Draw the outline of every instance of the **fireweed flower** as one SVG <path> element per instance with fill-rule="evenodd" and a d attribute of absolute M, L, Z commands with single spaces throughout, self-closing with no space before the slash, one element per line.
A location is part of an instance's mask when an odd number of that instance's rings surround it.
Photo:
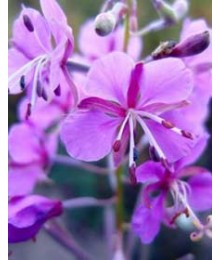
<path fill-rule="evenodd" d="M 147 64 L 139 63 L 135 64 L 129 56 L 123 53 L 115 52 L 95 61 L 88 74 L 88 80 L 86 85 L 86 89 L 89 97 L 82 100 L 75 111 L 67 117 L 63 124 L 61 131 L 61 137 L 69 154 L 73 157 L 81 160 L 90 161 L 98 160 L 104 157 L 112 150 L 116 156 L 125 151 L 127 139 L 129 142 L 129 163 L 130 173 L 134 176 L 136 155 L 135 142 L 135 129 L 139 123 L 158 159 L 167 165 L 167 161 L 173 162 L 188 154 L 193 144 L 194 146 L 193 135 L 187 131 L 187 122 L 184 129 L 179 129 L 172 123 L 167 120 L 164 120 L 162 115 L 165 111 L 175 109 L 186 104 L 186 100 L 191 93 L 193 84 L 190 72 L 180 60 L 176 59 L 167 59 L 161 60 Z"/>
<path fill-rule="evenodd" d="M 50 100 L 55 95 L 59 96 L 64 84 L 65 85 L 71 85 L 74 97 L 76 100 L 77 96 L 75 87 L 71 81 L 67 70 L 65 66 L 67 59 L 72 55 L 73 47 L 73 38 L 71 28 L 67 25 L 67 20 L 65 15 L 55 0 L 40 0 L 41 6 L 44 16 L 43 16 L 36 10 L 29 8 L 23 7 L 20 15 L 14 23 L 12 32 L 11 47 L 9 51 L 9 94 L 17 94 L 27 89 L 27 94 L 29 99 L 29 103 L 27 111 L 27 116 L 29 116 L 31 112 L 31 108 L 35 105 L 37 97 L 41 97 L 45 100 Z"/>
<path fill-rule="evenodd" d="M 50 166 L 51 161 L 56 151 L 57 145 L 57 134 L 55 133 L 45 135 L 41 129 L 37 128 L 29 123 L 19 123 L 21 124 L 16 124 L 11 127 L 9 134 L 8 144 L 9 148 L 9 196 L 29 194 L 33 189 L 36 183 L 40 181 L 46 181 L 47 179 L 45 172 L 47 171 Z"/>
<path fill-rule="evenodd" d="M 9 239 L 9 243 L 16 243 L 29 240 L 35 238 L 36 235 L 45 222 L 54 217 L 56 217 L 62 214 L 62 205 L 60 201 L 56 200 L 49 199 L 42 196 L 36 195 L 30 195 L 28 196 L 17 196 L 10 198 L 9 203 L 8 226 Z"/>
<path fill-rule="evenodd" d="M 118 26 L 109 36 L 103 37 L 98 36 L 94 30 L 94 20 L 89 20 L 81 27 L 79 35 L 79 47 L 80 51 L 88 60 L 92 61 L 105 55 L 113 51 L 123 51 L 123 46 L 124 30 L 122 26 Z M 129 43 L 127 52 L 130 56 L 136 60 L 140 57 L 140 55 L 142 48 L 142 42 L 140 37 L 132 37 Z"/>
<path fill-rule="evenodd" d="M 143 191 L 143 198 L 141 204 L 136 208 L 132 218 L 132 226 L 134 231 L 141 239 L 143 243 L 151 243 L 159 232 L 162 222 L 168 226 L 173 226 L 177 218 L 182 214 L 184 214 L 188 217 L 190 217 L 192 222 L 199 231 L 191 233 L 191 239 L 194 240 L 201 238 L 205 234 L 209 236 L 211 235 L 211 224 L 209 220 L 207 224 L 203 225 L 194 213 L 196 211 L 200 212 L 210 210 L 212 205 L 212 180 L 211 173 L 207 170 L 205 168 L 193 166 L 186 166 L 193 162 L 201 153 L 204 147 L 204 139 L 201 139 L 193 149 L 192 156 L 188 156 L 175 163 L 173 172 L 168 171 L 158 163 L 150 161 L 143 164 L 137 168 L 136 177 L 137 175 L 137 181 L 146 185 Z M 171 202 L 169 202 L 169 197 L 173 198 Z"/>

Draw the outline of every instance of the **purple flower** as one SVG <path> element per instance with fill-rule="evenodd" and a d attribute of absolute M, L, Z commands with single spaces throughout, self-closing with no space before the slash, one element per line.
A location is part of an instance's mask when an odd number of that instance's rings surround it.
<path fill-rule="evenodd" d="M 123 47 L 124 31 L 123 27 L 118 26 L 116 30 L 109 35 L 104 37 L 98 36 L 94 29 L 94 20 L 89 20 L 81 27 L 79 37 L 79 48 L 82 54 L 90 60 L 94 60 L 103 56 L 113 51 L 123 51 Z M 128 54 L 136 60 L 139 58 L 142 48 L 142 42 L 140 37 L 132 37 L 129 43 L 128 48 Z"/>
<path fill-rule="evenodd" d="M 45 170 L 49 168 L 51 160 L 56 152 L 57 146 L 57 134 L 53 133 L 47 136 L 43 132 L 43 131 L 35 127 L 29 123 L 20 123 L 12 126 L 9 133 L 9 138 L 8 142 L 9 148 L 9 157 L 10 155 L 9 164 L 9 196 L 22 195 L 28 194 L 32 191 L 34 187 L 37 182 L 48 180 L 45 174 Z"/>
<path fill-rule="evenodd" d="M 185 58 L 183 60 L 186 64 L 193 72 L 195 84 L 194 92 L 190 100 L 196 105 L 202 107 L 199 109 L 207 110 L 207 105 L 210 100 L 212 92 L 212 44 L 210 43 L 208 47 L 200 54 Z M 208 26 L 205 20 L 201 19 L 193 21 L 186 19 L 184 23 L 183 28 L 181 34 L 181 39 L 182 41 L 187 38 L 195 34 L 201 33 L 207 31 L 208 31 L 211 37 L 211 30 Z"/>
<path fill-rule="evenodd" d="M 98 160 L 110 153 L 113 147 L 114 154 L 118 158 L 126 149 L 126 145 L 129 138 L 129 168 L 133 171 L 135 167 L 136 152 L 135 145 L 135 130 L 138 123 L 141 126 L 147 138 L 150 145 L 154 150 L 159 160 L 166 164 L 166 161 L 173 162 L 188 154 L 191 148 L 194 143 L 192 134 L 187 131 L 189 127 L 185 121 L 184 131 L 178 128 L 172 123 L 167 120 L 164 120 L 162 114 L 166 111 L 172 110 L 181 107 L 187 103 L 186 101 L 192 90 L 191 72 L 184 65 L 181 60 L 171 58 L 157 61 L 146 64 L 140 63 L 135 64 L 130 57 L 123 53 L 115 52 L 104 57 L 95 62 L 88 74 L 88 80 L 86 85 L 86 89 L 89 97 L 82 100 L 76 110 L 65 120 L 61 130 L 61 137 L 69 154 L 73 157 L 81 160 L 90 161 Z M 184 118 L 180 119 L 184 122 Z"/>
<path fill-rule="evenodd" d="M 65 15 L 55 0 L 40 0 L 41 6 L 44 16 L 43 16 L 36 10 L 29 8 L 23 7 L 20 15 L 14 23 L 12 32 L 11 47 L 9 51 L 9 94 L 16 94 L 21 92 L 26 89 L 29 100 L 29 105 L 27 111 L 27 116 L 29 116 L 31 112 L 31 108 L 35 105 L 37 97 L 41 97 L 45 100 L 50 100 L 53 95 L 59 95 L 63 87 L 70 84 L 73 89 L 74 98 L 76 99 L 77 95 L 75 88 L 71 82 L 65 65 L 68 58 L 72 55 L 73 47 L 73 38 L 71 29 L 68 25 Z"/>
<path fill-rule="evenodd" d="M 61 202 L 57 200 L 53 200 L 37 195 L 32 195 L 28 196 L 18 196 L 12 197 L 9 201 L 8 226 L 8 230 L 9 238 L 8 236 L 9 243 L 15 243 L 25 241 L 34 238 L 38 232 L 45 222 L 54 217 L 56 217 L 62 214 L 62 206 Z"/>
<path fill-rule="evenodd" d="M 187 217 L 191 217 L 192 221 L 199 231 L 201 233 L 205 233 L 209 227 L 201 223 L 195 215 L 194 211 L 205 211 L 210 209 L 212 205 L 212 180 L 211 173 L 207 170 L 201 167 L 189 166 L 185 167 L 197 158 L 204 149 L 206 142 L 206 137 L 203 137 L 194 148 L 191 156 L 186 157 L 177 162 L 174 166 L 174 171 L 170 172 L 159 164 L 151 161 L 143 164 L 137 168 L 136 177 L 137 175 L 137 181 L 146 185 L 143 191 L 143 199 L 140 205 L 135 210 L 132 220 L 132 226 L 134 231 L 141 239 L 143 243 L 151 243 L 160 230 L 160 225 L 164 223 L 169 226 L 172 226 L 177 218 L 182 214 L 186 214 Z M 167 207 L 167 202 L 170 194 L 172 197 L 172 206 Z M 182 180 L 182 179 L 188 178 L 187 182 Z"/>

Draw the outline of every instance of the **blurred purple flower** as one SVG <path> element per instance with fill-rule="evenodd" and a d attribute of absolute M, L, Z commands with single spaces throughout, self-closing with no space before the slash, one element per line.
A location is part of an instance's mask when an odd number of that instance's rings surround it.
<path fill-rule="evenodd" d="M 45 222 L 54 217 L 56 217 L 62 214 L 62 206 L 61 202 L 57 200 L 53 200 L 37 195 L 31 195 L 29 196 L 17 196 L 10 198 L 9 202 L 8 225 L 8 230 L 9 238 L 8 236 L 9 243 L 15 243 L 25 241 L 30 239 L 34 239 L 36 235 Z"/>
<path fill-rule="evenodd" d="M 46 136 L 43 131 L 35 127 L 29 123 L 20 123 L 12 126 L 9 133 L 8 146 L 9 144 L 9 196 L 24 195 L 30 193 L 33 189 L 36 183 L 39 181 L 47 180 L 45 172 L 50 166 L 51 161 L 56 152 L 57 146 L 57 134 L 55 133 L 49 134 Z"/>
<path fill-rule="evenodd" d="M 122 26 L 118 26 L 115 31 L 113 31 L 110 35 L 103 37 L 98 36 L 94 28 L 94 20 L 90 19 L 81 27 L 79 37 L 79 48 L 82 54 L 91 61 L 92 61 L 114 51 L 123 51 L 124 28 Z M 133 59 L 137 60 L 140 56 L 142 49 L 142 42 L 140 37 L 132 37 L 129 43 L 128 48 L 128 53 Z"/>
<path fill-rule="evenodd" d="M 137 181 L 140 183 L 147 184 L 143 191 L 143 199 L 139 206 L 136 208 L 132 218 L 132 226 L 134 231 L 141 239 L 143 243 L 149 243 L 153 241 L 160 229 L 160 225 L 164 222 L 166 225 L 171 226 L 175 223 L 176 218 L 185 213 L 187 217 L 191 217 L 196 227 L 201 231 L 206 228 L 198 219 L 193 211 L 205 211 L 211 209 L 212 205 L 212 177 L 210 172 L 202 167 L 188 166 L 187 165 L 195 161 L 201 154 L 205 147 L 207 137 L 205 136 L 197 143 L 192 152 L 192 156 L 187 156 L 174 164 L 174 171 L 170 172 L 159 164 L 151 161 L 145 163 L 137 168 Z M 170 193 L 172 197 L 172 206 L 167 206 L 167 203 Z M 186 181 L 181 179 L 187 178 L 189 179 Z"/>
<path fill-rule="evenodd" d="M 175 59 L 171 58 L 157 61 L 146 64 L 140 63 L 134 64 L 133 60 L 126 54 L 116 52 L 108 55 L 96 61 L 88 73 L 88 80 L 86 86 L 88 97 L 82 100 L 77 109 L 70 114 L 64 122 L 61 131 L 61 137 L 69 154 L 73 157 L 81 160 L 90 161 L 99 160 L 108 154 L 113 149 L 117 160 L 124 153 L 128 138 L 130 143 L 129 160 L 129 168 L 133 171 L 135 167 L 135 145 L 134 136 L 137 123 L 139 123 L 148 139 L 150 146 L 154 148 L 155 152 L 161 161 L 166 162 L 166 161 L 173 162 L 188 154 L 193 144 L 194 146 L 193 136 L 185 130 L 189 127 L 185 121 L 185 126 L 182 130 L 176 127 L 171 123 L 159 116 L 168 110 L 174 110 L 187 104 L 187 100 L 192 90 L 193 84 L 190 72 L 179 59 Z M 184 118 L 180 119 L 184 122 Z"/>
<path fill-rule="evenodd" d="M 37 97 L 41 97 L 45 100 L 49 100 L 55 95 L 60 95 L 62 88 L 66 85 L 71 85 L 71 86 L 75 100 L 77 96 L 75 87 L 71 81 L 67 70 L 65 66 L 67 59 L 72 55 L 73 49 L 73 42 L 72 29 L 67 25 L 67 20 L 65 15 L 55 0 L 40 0 L 41 6 L 44 16 L 43 16 L 36 10 L 29 8 L 23 7 L 20 15 L 14 23 L 11 42 L 11 47 L 9 50 L 9 94 L 16 94 L 21 92 L 26 89 L 29 101 L 29 104 L 27 110 L 27 116 L 29 116 L 31 112 L 31 108 L 35 105 Z"/>

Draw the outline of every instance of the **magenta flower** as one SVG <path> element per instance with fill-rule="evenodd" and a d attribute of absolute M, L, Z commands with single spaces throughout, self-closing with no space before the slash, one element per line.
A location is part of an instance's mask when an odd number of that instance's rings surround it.
<path fill-rule="evenodd" d="M 29 100 L 29 104 L 27 112 L 27 116 L 30 115 L 31 109 L 35 104 L 38 96 L 46 100 L 50 100 L 53 95 L 59 95 L 64 85 L 70 85 L 70 79 L 65 65 L 68 58 L 72 55 L 73 47 L 73 38 L 71 29 L 68 25 L 65 15 L 55 0 L 40 0 L 41 6 L 44 16 L 43 16 L 36 10 L 29 8 L 23 7 L 20 15 L 14 23 L 12 34 L 11 45 L 9 52 L 9 94 L 16 94 L 21 92 L 26 89 Z M 72 82 L 71 84 L 73 89 L 74 98 L 78 97 Z"/>
<path fill-rule="evenodd" d="M 38 232 L 45 222 L 54 217 L 56 217 L 62 214 L 62 206 L 61 202 L 57 200 L 53 200 L 37 195 L 32 195 L 28 196 L 18 196 L 12 197 L 9 201 L 8 226 L 8 230 L 9 238 L 8 236 L 9 243 L 15 243 L 25 241 L 34 238 Z"/>
<path fill-rule="evenodd" d="M 39 129 L 35 127 L 29 123 L 14 124 L 10 129 L 8 142 L 9 148 L 9 196 L 22 195 L 30 193 L 34 187 L 37 182 L 47 180 L 45 172 L 50 166 L 51 161 L 56 151 L 57 147 L 57 135 L 54 133 L 47 136 Z"/>
<path fill-rule="evenodd" d="M 79 48 L 82 54 L 90 60 L 94 60 L 103 56 L 113 51 L 123 51 L 124 28 L 122 26 L 118 26 L 114 32 L 107 36 L 103 37 L 98 36 L 94 28 L 94 20 L 89 20 L 81 27 L 79 35 Z M 140 57 L 140 54 L 142 50 L 142 42 L 140 37 L 131 37 L 128 47 L 128 54 L 136 60 Z"/>
<path fill-rule="evenodd" d="M 180 60 L 171 58 L 157 61 L 146 64 L 140 63 L 135 64 L 130 57 L 123 53 L 115 52 L 104 57 L 95 62 L 88 74 L 88 80 L 86 85 L 86 89 L 89 97 L 82 100 L 76 110 L 65 120 L 61 130 L 61 137 L 69 154 L 73 157 L 81 160 L 90 161 L 99 160 L 111 152 L 112 148 L 116 156 L 125 151 L 127 142 L 129 139 L 129 165 L 130 169 L 135 169 L 135 130 L 138 123 L 141 126 L 151 147 L 154 149 L 156 154 L 161 161 L 165 163 L 166 161 L 173 162 L 188 154 L 191 148 L 194 143 L 192 134 L 187 131 L 188 126 L 186 121 L 184 131 L 178 128 L 172 123 L 167 120 L 164 120 L 162 114 L 166 111 L 175 109 L 184 105 L 192 90 L 193 85 L 190 72 Z"/>
<path fill-rule="evenodd" d="M 202 104 L 207 104 L 210 99 L 212 91 L 212 44 L 210 43 L 208 47 L 201 53 L 200 54 L 184 58 L 184 61 L 188 67 L 192 69 L 194 75 L 195 81 L 195 87 L 196 85 L 195 91 L 198 92 L 196 96 L 200 96 L 200 102 L 202 102 Z M 203 32 L 208 31 L 211 38 L 211 30 L 208 26 L 205 20 L 201 19 L 200 19 L 193 21 L 189 20 L 191 19 L 186 19 L 184 23 L 183 28 L 181 34 L 181 39 L 182 41 L 187 38 L 195 34 L 198 34 Z"/>
<path fill-rule="evenodd" d="M 175 164 L 173 172 L 170 172 L 158 163 L 150 161 L 141 165 L 137 170 L 136 174 L 138 182 L 146 184 L 143 193 L 143 199 L 140 205 L 136 209 L 132 218 L 132 226 L 134 231 L 141 239 L 143 243 L 151 243 L 159 232 L 162 223 L 171 226 L 175 223 L 176 218 L 185 213 L 187 217 L 191 217 L 192 221 L 198 230 L 200 235 L 206 233 L 209 226 L 201 223 L 195 215 L 194 211 L 205 211 L 211 209 L 212 203 L 212 180 L 211 173 L 207 170 L 201 167 L 187 166 L 191 162 L 198 158 L 205 145 L 206 141 L 203 137 L 193 150 L 192 156 L 188 156 L 182 159 Z M 166 203 L 170 194 L 172 195 L 173 205 L 168 207 Z M 182 179 L 188 178 L 187 182 L 182 180 Z M 154 197 L 153 194 L 159 194 Z"/>

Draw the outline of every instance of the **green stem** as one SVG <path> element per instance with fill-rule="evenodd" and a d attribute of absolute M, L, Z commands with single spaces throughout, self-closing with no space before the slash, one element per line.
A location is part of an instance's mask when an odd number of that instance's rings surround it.
<path fill-rule="evenodd" d="M 116 172 L 117 186 L 117 191 L 116 196 L 117 194 L 116 211 L 116 223 L 118 232 L 122 233 L 123 227 L 123 220 L 124 216 L 123 207 L 123 170 L 122 166 L 118 168 Z"/>
<path fill-rule="evenodd" d="M 129 44 L 130 34 L 130 20 L 131 4 L 131 0 L 127 0 L 128 8 L 127 14 L 126 14 L 124 22 L 125 29 L 124 33 L 124 37 L 123 50 L 125 52 L 127 52 L 128 44 Z"/>

